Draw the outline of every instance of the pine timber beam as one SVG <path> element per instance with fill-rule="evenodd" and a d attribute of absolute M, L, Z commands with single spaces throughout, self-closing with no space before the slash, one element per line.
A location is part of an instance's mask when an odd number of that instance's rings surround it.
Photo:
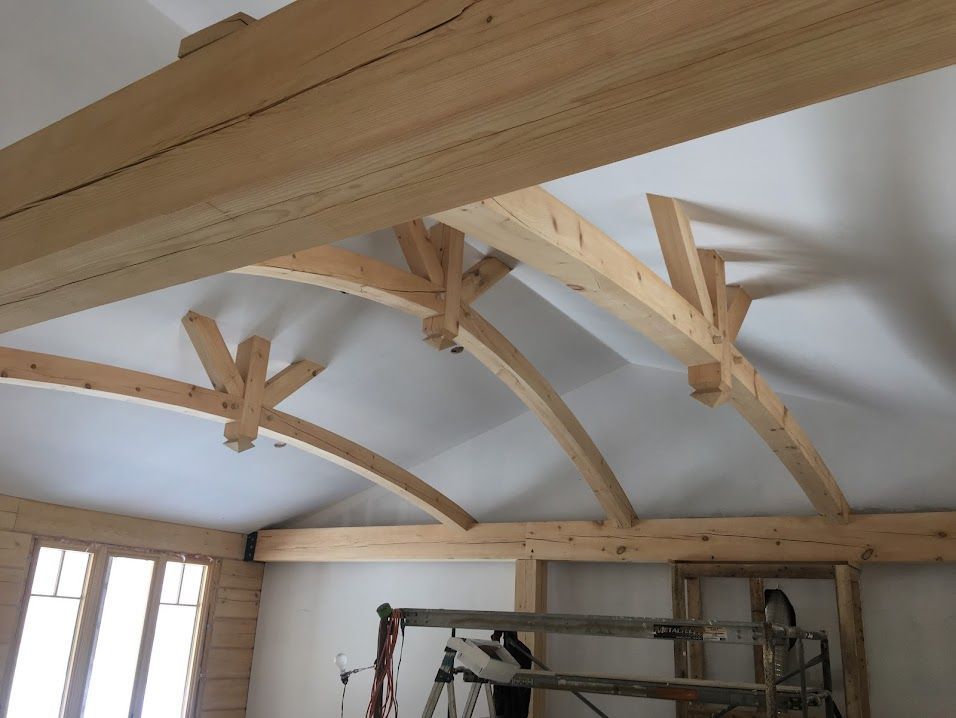
<path fill-rule="evenodd" d="M 227 423 L 224 429 L 225 445 L 238 453 L 253 448 L 258 432 L 263 403 L 263 396 L 267 377 L 270 342 L 259 336 L 252 336 L 243 341 L 237 348 L 236 357 L 236 366 L 244 382 L 244 390 L 237 420 Z"/>
<path fill-rule="evenodd" d="M 462 298 L 464 234 L 458 230 L 441 223 L 431 228 L 429 236 L 441 263 L 442 275 L 444 279 L 443 310 L 441 314 L 426 318 L 423 322 L 424 340 L 438 350 L 444 350 L 455 345 L 459 331 L 462 308 Z"/>
<path fill-rule="evenodd" d="M 539 418 L 571 459 L 591 488 L 608 517 L 617 525 L 629 526 L 638 518 L 629 499 L 596 445 L 554 388 L 511 343 L 475 310 L 462 306 L 457 342 L 490 370 Z M 420 277 L 377 260 L 334 246 L 323 246 L 241 269 L 235 272 L 326 287 L 369 299 L 423 319 L 439 313 L 444 305 L 443 288 Z"/>
<path fill-rule="evenodd" d="M 502 279 L 510 273 L 511 268 L 501 260 L 492 256 L 486 256 L 479 260 L 462 274 L 462 304 L 469 305 L 482 296 Z"/>
<path fill-rule="evenodd" d="M 175 380 L 116 367 L 59 356 L 0 347 L 0 384 L 12 384 L 72 392 L 145 404 L 223 423 L 240 420 L 241 398 Z M 395 493 L 423 510 L 456 533 L 475 525 L 475 520 L 455 503 L 409 472 L 368 449 L 323 428 L 268 407 L 262 407 L 258 431 L 270 438 L 284 442 L 343 467 Z"/>
<path fill-rule="evenodd" d="M 442 211 L 956 62 L 956 5 L 950 0 L 790 0 L 730 0 L 479 0 L 369 0 L 360 4 L 326 0 L 297 1 L 0 151 L 0 332 Z M 427 88 L 429 102 L 409 101 Z"/>
<path fill-rule="evenodd" d="M 833 524 L 820 517 L 793 517 L 646 519 L 625 530 L 605 523 L 583 521 L 511 523 L 480 523 L 464 534 L 438 525 L 303 529 L 266 529 L 259 531 L 255 559 L 261 561 L 303 561 L 308 562 L 454 560 L 523 560 L 668 563 L 672 561 L 861 564 L 908 562 L 956 562 L 956 512 L 900 514 L 855 514 L 849 524 Z"/>
<path fill-rule="evenodd" d="M 279 372 L 267 381 L 264 388 L 262 403 L 267 406 L 274 407 L 314 378 L 326 368 L 322 365 L 308 360 L 297 360 Z"/>
<path fill-rule="evenodd" d="M 691 367 L 722 361 L 724 349 L 721 333 L 707 317 L 623 247 L 540 187 L 532 187 L 438 214 L 440 220 L 553 277 L 639 331 L 686 366 Z M 732 402 L 793 475 L 817 511 L 829 520 L 846 521 L 849 511 L 847 502 L 828 468 L 796 420 L 756 370 L 736 349 L 732 349 Z"/>

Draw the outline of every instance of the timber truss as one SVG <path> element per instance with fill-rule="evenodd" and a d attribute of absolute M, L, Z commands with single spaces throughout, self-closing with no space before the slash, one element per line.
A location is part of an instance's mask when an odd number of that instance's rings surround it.
<path fill-rule="evenodd" d="M 715 251 L 695 248 L 690 223 L 677 200 L 655 196 L 648 197 L 671 281 L 671 286 L 603 232 L 537 186 L 442 213 L 430 228 L 419 218 L 393 227 L 410 271 L 335 246 L 324 245 L 240 269 L 241 273 L 329 288 L 374 301 L 421 318 L 426 342 L 440 350 L 456 346 L 471 353 L 510 389 L 544 424 L 591 488 L 612 526 L 627 529 L 637 520 L 635 509 L 598 447 L 549 382 L 472 304 L 510 271 L 508 263 L 489 255 L 466 270 L 462 265 L 465 233 L 551 275 L 640 331 L 687 366 L 693 396 L 710 407 L 730 402 L 766 441 L 802 487 L 816 511 L 829 521 L 847 522 L 848 505 L 829 470 L 792 415 L 748 361 L 732 346 L 751 301 L 742 287 L 726 287 L 723 260 Z M 418 478 L 374 452 L 322 428 L 276 410 L 275 406 L 325 369 L 312 361 L 299 360 L 268 379 L 269 340 L 256 336 L 244 340 L 232 357 L 214 320 L 190 311 L 182 322 L 214 389 L 210 390 L 124 369 L 11 349 L 1 349 L 2 381 L 89 391 L 119 398 L 140 400 L 225 422 L 225 445 L 239 452 L 250 449 L 260 432 L 331 460 L 389 489 L 452 528 L 468 529 L 476 522 L 463 508 Z"/>

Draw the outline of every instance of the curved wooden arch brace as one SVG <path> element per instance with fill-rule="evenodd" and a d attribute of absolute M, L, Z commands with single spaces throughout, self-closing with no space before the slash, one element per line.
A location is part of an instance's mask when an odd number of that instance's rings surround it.
<path fill-rule="evenodd" d="M 551 385 L 521 353 L 481 315 L 469 307 L 462 307 L 460 326 L 456 341 L 496 375 L 544 424 L 581 473 L 610 519 L 618 526 L 631 526 L 637 518 L 631 503 L 613 472 L 587 432 Z M 442 287 L 423 278 L 374 259 L 334 246 L 323 246 L 234 271 L 238 273 L 287 280 L 334 289 L 369 299 L 423 319 L 443 311 Z"/>
<path fill-rule="evenodd" d="M 559 280 L 635 328 L 688 367 L 721 362 L 723 351 L 721 333 L 704 314 L 622 246 L 540 187 L 532 187 L 438 214 L 436 218 Z M 731 347 L 731 401 L 796 479 L 817 511 L 829 520 L 846 522 L 849 512 L 847 501 L 827 466 L 795 418 L 754 367 L 735 348 Z"/>
<path fill-rule="evenodd" d="M 223 423 L 237 420 L 241 402 L 235 397 L 176 380 L 108 365 L 59 356 L 0 347 L 0 383 L 20 385 L 88 394 L 153 406 Z M 291 444 L 302 450 L 337 464 L 397 494 L 449 527 L 468 530 L 477 521 L 454 502 L 406 470 L 367 448 L 323 428 L 271 408 L 263 407 L 260 418 L 260 431 L 271 438 Z"/>

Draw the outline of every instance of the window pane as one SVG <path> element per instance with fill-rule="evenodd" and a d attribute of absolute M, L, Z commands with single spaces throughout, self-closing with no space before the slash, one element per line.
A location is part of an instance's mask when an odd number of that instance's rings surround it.
<path fill-rule="evenodd" d="M 184 605 L 198 605 L 204 574 L 204 567 L 196 564 L 186 564 L 183 577 L 180 598 L 179 602 Z"/>
<path fill-rule="evenodd" d="M 41 547 L 38 554 L 31 590 L 32 594 L 55 595 L 56 587 L 63 551 L 47 547 Z"/>
<path fill-rule="evenodd" d="M 38 596 L 32 596 L 29 600 L 14 676 L 7 718 L 58 718 L 62 699 L 67 670 L 73 644 L 79 603 L 79 599 Z"/>
<path fill-rule="evenodd" d="M 109 575 L 104 598 L 83 715 L 87 718 L 127 718 L 137 663 L 154 562 L 149 560 L 113 556 L 110 560 Z"/>
<path fill-rule="evenodd" d="M 57 591 L 57 596 L 77 598 L 81 597 L 86 578 L 89 554 L 78 551 L 65 551 Z"/>
<path fill-rule="evenodd" d="M 168 604 L 173 604 L 178 602 L 178 598 L 183 571 L 183 564 L 170 561 L 166 563 L 161 595 L 161 603 Z"/>
<path fill-rule="evenodd" d="M 179 718 L 183 711 L 193 647 L 197 606 L 160 605 L 155 636 L 150 661 L 142 714 L 142 718 Z"/>

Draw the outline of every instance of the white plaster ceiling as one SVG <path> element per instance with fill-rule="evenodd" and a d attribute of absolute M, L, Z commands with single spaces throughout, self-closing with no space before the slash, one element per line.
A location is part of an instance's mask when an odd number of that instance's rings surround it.
<path fill-rule="evenodd" d="M 720 248 L 730 262 L 728 274 L 758 294 L 738 344 L 779 389 L 924 421 L 956 418 L 956 208 L 956 135 L 956 69 L 951 68 L 779 116 L 551 183 L 547 188 L 597 224 L 658 272 L 665 271 L 643 196 L 647 192 L 672 195 L 687 201 L 699 245 Z M 469 462 L 495 453 L 494 430 L 523 412 L 521 404 L 474 359 L 430 350 L 420 342 L 418 323 L 393 311 L 330 291 L 232 275 L 214 277 L 5 334 L 0 344 L 112 363 L 194 382 L 206 380 L 178 321 L 190 307 L 217 317 L 231 346 L 253 331 L 273 340 L 273 370 L 300 356 L 329 364 L 329 369 L 282 407 L 360 442 L 413 470 L 419 465 L 437 485 L 449 484 L 426 463 L 457 445 L 491 442 L 484 451 L 468 448 Z M 133 514 L 246 530 L 330 504 L 367 486 L 366 482 L 311 456 L 261 441 L 255 450 L 236 456 L 221 447 L 218 425 L 127 403 L 0 385 L 0 492 Z M 96 0 L 82 6 L 62 0 L 0 0 L 0 147 L 173 60 L 180 37 L 240 9 L 260 17 L 276 3 Z M 555 283 L 521 266 L 478 305 L 563 393 L 630 363 L 676 369 L 676 364 L 641 337 Z M 724 455 L 707 443 L 708 456 L 670 481 L 659 511 L 707 514 L 706 501 L 679 501 L 680 483 L 720 476 L 767 464 Z M 675 411 L 657 391 L 646 396 L 617 396 L 632 421 Z M 384 234 L 350 240 L 351 247 L 400 263 L 395 244 Z M 482 519 L 548 513 L 548 501 L 529 505 L 530 495 L 504 508 L 482 510 Z M 530 450 L 547 455 L 548 476 L 575 473 L 552 442 Z M 795 487 L 782 482 L 780 491 L 764 496 L 771 507 L 794 501 Z M 493 463 L 496 480 L 506 483 L 516 448 Z M 627 488 L 644 492 L 629 466 L 615 466 Z M 876 503 L 891 495 L 882 484 L 877 498 L 859 492 L 859 500 Z M 808 432 L 833 432 L 832 423 L 810 421 Z M 594 512 L 585 489 L 581 489 L 581 518 Z M 950 494 L 940 489 L 927 504 L 943 508 Z M 934 467 L 925 481 L 952 481 Z M 756 439 L 738 450 L 766 452 Z M 905 455 L 892 471 L 907 476 Z M 666 435 L 649 446 L 666 452 Z M 554 517 L 574 514 L 564 503 Z"/>

